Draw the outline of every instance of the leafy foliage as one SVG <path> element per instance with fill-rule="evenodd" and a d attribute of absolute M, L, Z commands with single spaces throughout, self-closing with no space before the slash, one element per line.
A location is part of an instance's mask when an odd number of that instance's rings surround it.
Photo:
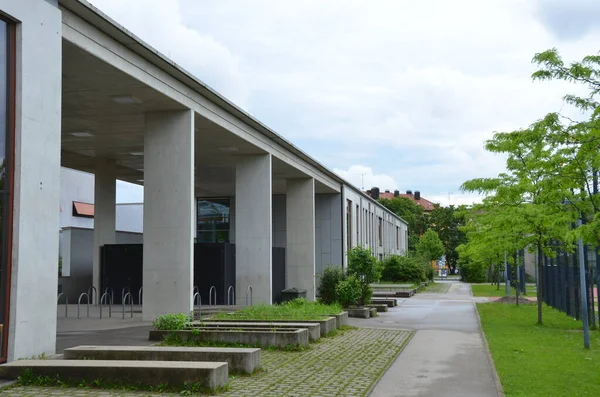
<path fill-rule="evenodd" d="M 458 246 L 467 242 L 466 234 L 461 228 L 465 225 L 464 212 L 464 207 L 457 208 L 452 205 L 448 207 L 436 206 L 433 211 L 429 214 L 429 221 L 431 229 L 437 233 L 444 247 L 444 253 L 447 264 L 452 271 L 457 268 L 458 254 L 456 250 Z"/>
<path fill-rule="evenodd" d="M 348 271 L 349 275 L 354 275 L 359 279 L 361 286 L 361 291 L 358 303 L 362 305 L 369 303 L 372 295 L 372 290 L 369 284 L 379 281 L 381 274 L 381 266 L 377 260 L 372 255 L 370 250 L 360 247 L 353 247 L 348 253 Z"/>
<path fill-rule="evenodd" d="M 408 225 L 408 251 L 414 251 L 421 235 L 428 229 L 428 221 L 427 216 L 424 212 L 422 207 L 417 204 L 413 201 L 405 197 L 395 197 L 392 199 L 386 199 L 380 198 L 378 201 L 384 206 L 406 221 Z"/>
<path fill-rule="evenodd" d="M 361 296 L 362 287 L 359 279 L 353 273 L 347 277 L 339 282 L 336 287 L 336 291 L 337 299 L 339 303 L 343 307 L 347 307 L 357 305 Z"/>
<path fill-rule="evenodd" d="M 157 330 L 182 330 L 186 328 L 191 321 L 191 317 L 186 314 L 180 313 L 178 314 L 168 314 L 159 316 L 153 323 L 153 327 Z"/>
<path fill-rule="evenodd" d="M 429 261 L 439 259 L 443 255 L 445 250 L 443 244 L 440 239 L 437 233 L 433 230 L 429 228 L 423 235 L 420 239 L 417 248 L 417 253 L 421 255 L 425 259 Z"/>
<path fill-rule="evenodd" d="M 420 282 L 426 280 L 426 274 L 425 267 L 427 264 L 423 259 L 411 254 L 410 256 L 391 256 L 385 259 L 382 263 L 383 268 L 382 275 L 382 281 L 399 282 Z"/>
<path fill-rule="evenodd" d="M 346 276 L 342 268 L 338 266 L 327 266 L 321 275 L 320 280 L 318 291 L 320 301 L 326 304 L 331 304 L 337 302 L 337 295 L 336 288 L 338 284 L 346 278 Z"/>

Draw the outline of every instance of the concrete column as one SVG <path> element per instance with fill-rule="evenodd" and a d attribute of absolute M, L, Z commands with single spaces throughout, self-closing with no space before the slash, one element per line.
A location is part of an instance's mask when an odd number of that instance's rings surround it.
<path fill-rule="evenodd" d="M 11 361 L 44 353 L 51 354 L 55 352 L 56 337 L 59 227 L 61 120 L 61 75 L 62 23 L 60 10 L 47 2 L 34 0 L 0 1 L 0 7 L 4 15 L 19 21 L 17 29 L 17 51 L 14 158 L 14 167 L 10 170 L 14 179 L 12 211 L 10 215 L 12 236 L 7 248 L 11 266 L 10 279 L 9 322 L 3 324 L 3 334 L 8 333 L 7 360 Z"/>
<path fill-rule="evenodd" d="M 101 286 L 101 277 L 100 247 L 106 244 L 114 244 L 116 239 L 116 165 L 114 161 L 99 161 L 96 167 L 94 186 L 94 221 L 93 244 L 93 285 L 96 289 L 98 293 L 98 301 L 102 295 Z M 94 299 L 91 295 L 89 299 Z"/>
<path fill-rule="evenodd" d="M 313 177 L 305 179 L 288 179 L 286 185 L 286 288 L 294 287 L 307 290 L 307 299 L 312 302 L 315 298 L 315 190 Z"/>
<path fill-rule="evenodd" d="M 151 321 L 160 315 L 170 313 L 191 313 L 192 309 L 194 209 L 194 115 L 192 110 L 149 113 L 145 116 L 144 166 L 143 275 L 143 321 Z"/>
<path fill-rule="evenodd" d="M 244 305 L 247 287 L 252 286 L 253 304 L 272 304 L 272 165 L 271 154 L 254 156 L 240 157 L 236 166 L 236 197 L 235 202 L 236 222 L 235 227 L 236 249 L 236 303 Z"/>

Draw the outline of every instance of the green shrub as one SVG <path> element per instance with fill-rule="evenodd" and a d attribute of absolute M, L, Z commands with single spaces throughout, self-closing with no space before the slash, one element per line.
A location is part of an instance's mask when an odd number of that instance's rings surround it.
<path fill-rule="evenodd" d="M 327 266 L 321 275 L 319 284 L 318 293 L 320 301 L 326 304 L 331 304 L 337 302 L 336 288 L 339 282 L 345 279 L 346 276 L 342 268 L 338 266 Z"/>
<path fill-rule="evenodd" d="M 362 289 L 360 281 L 356 276 L 357 275 L 352 274 L 345 278 L 344 280 L 340 281 L 336 287 L 336 293 L 338 301 L 343 307 L 347 307 L 357 305 L 360 298 Z"/>
<path fill-rule="evenodd" d="M 187 325 L 191 322 L 191 316 L 181 313 L 178 314 L 168 314 L 159 316 L 153 323 L 153 327 L 157 330 L 181 330 L 185 329 Z"/>
<path fill-rule="evenodd" d="M 433 267 L 430 265 L 428 265 L 425 272 L 426 280 L 423 281 L 433 281 L 435 275 L 435 271 Z"/>
<path fill-rule="evenodd" d="M 399 256 L 394 255 L 388 257 L 383 260 L 381 264 L 382 268 L 382 274 L 381 281 L 387 281 L 391 282 L 404 281 L 401 278 L 401 264 Z"/>
<path fill-rule="evenodd" d="M 355 274 L 361 285 L 361 291 L 359 301 L 360 305 L 369 304 L 372 294 L 372 289 L 369 284 L 379 281 L 381 274 L 381 264 L 373 256 L 370 250 L 360 247 L 353 247 L 348 253 L 348 274 Z"/>
<path fill-rule="evenodd" d="M 482 283 L 487 281 L 486 266 L 480 262 L 476 261 L 464 260 L 459 260 L 459 265 L 461 277 L 461 280 L 465 282 L 476 283 Z"/>

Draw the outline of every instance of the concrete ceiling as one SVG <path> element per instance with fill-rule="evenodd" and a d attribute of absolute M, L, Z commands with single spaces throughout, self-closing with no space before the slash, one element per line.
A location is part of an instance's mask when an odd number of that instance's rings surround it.
<path fill-rule="evenodd" d="M 107 160 L 115 161 L 118 167 L 118 179 L 143 185 L 144 113 L 154 111 L 183 110 L 183 106 L 117 69 L 63 39 L 62 106 L 62 166 L 94 173 L 99 164 Z M 260 154 L 265 152 L 221 127 L 196 114 L 195 121 L 195 158 L 196 192 L 197 196 L 219 196 L 235 194 L 235 171 L 236 157 L 241 155 Z M 285 193 L 285 179 L 306 177 L 301 171 L 274 157 L 273 162 L 273 193 Z M 133 96 L 141 103 L 123 104 L 115 102 L 113 97 Z M 316 191 L 322 193 L 331 192 L 326 186 L 316 182 Z M 87 133 L 92 136 L 75 136 L 74 134 Z M 236 151 L 227 153 L 227 149 Z"/>

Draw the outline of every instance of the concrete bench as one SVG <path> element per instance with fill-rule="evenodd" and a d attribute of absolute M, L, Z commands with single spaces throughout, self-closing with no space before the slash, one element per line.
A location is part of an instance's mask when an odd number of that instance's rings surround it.
<path fill-rule="evenodd" d="M 365 306 L 370 308 L 374 308 L 378 311 L 376 312 L 387 312 L 388 310 L 388 305 L 386 304 L 371 303 L 371 304 Z"/>
<path fill-rule="evenodd" d="M 321 335 L 320 331 L 321 327 L 319 323 L 302 322 L 294 323 L 268 322 L 247 322 L 239 321 L 241 322 L 219 321 L 205 321 L 201 322 L 195 322 L 191 325 L 200 329 L 219 328 L 231 328 L 254 329 L 262 329 L 266 328 L 268 329 L 275 328 L 279 329 L 294 328 L 292 329 L 304 328 L 308 330 L 309 334 L 309 338 L 311 341 L 315 341 L 319 339 Z"/>
<path fill-rule="evenodd" d="M 130 384 L 142 384 L 156 386 L 163 384 L 168 384 L 172 386 L 181 386 L 187 383 L 199 383 L 211 389 L 224 386 L 228 381 L 228 364 L 223 362 L 140 361 L 85 360 L 20 360 L 6 364 L 0 365 L 0 379 L 16 379 L 29 369 L 34 375 L 39 376 L 59 377 L 63 379 L 69 379 L 75 381 L 92 381 L 96 380 L 111 381 L 119 381 Z"/>
<path fill-rule="evenodd" d="M 231 322 L 259 323 L 268 321 L 274 323 L 319 323 L 321 327 L 320 334 L 321 336 L 325 336 L 336 329 L 338 320 L 334 317 L 327 317 L 320 320 L 295 320 L 291 319 L 263 320 L 236 319 L 235 313 L 230 318 L 224 319 L 219 319 L 207 318 L 206 321 Z"/>
<path fill-rule="evenodd" d="M 284 347 L 290 345 L 308 346 L 309 343 L 308 330 L 304 328 L 303 329 L 291 328 L 283 330 L 271 331 L 267 329 L 261 330 L 230 330 L 226 329 L 220 330 L 204 330 L 200 327 L 192 330 L 169 331 L 155 330 L 151 330 L 149 334 L 149 340 L 154 341 L 162 341 L 165 336 L 170 335 L 174 335 L 184 341 L 212 341 L 241 344 L 265 347 L 273 346 Z"/>
<path fill-rule="evenodd" d="M 76 359 L 111 360 L 132 360 L 155 361 L 187 361 L 210 362 L 227 362 L 230 371 L 241 372 L 251 374 L 261 367 L 261 349 L 257 348 L 190 347 L 128 346 L 79 346 L 64 350 L 64 358 L 69 360 Z"/>
<path fill-rule="evenodd" d="M 389 307 L 393 307 L 397 306 L 397 301 L 396 299 L 384 298 L 372 298 L 371 301 L 374 304 L 384 304 L 388 306 Z"/>
<path fill-rule="evenodd" d="M 367 307 L 362 307 L 360 308 L 349 308 L 345 309 L 347 312 L 349 317 L 357 318 L 361 318 L 368 319 L 370 316 L 370 309 Z"/>

